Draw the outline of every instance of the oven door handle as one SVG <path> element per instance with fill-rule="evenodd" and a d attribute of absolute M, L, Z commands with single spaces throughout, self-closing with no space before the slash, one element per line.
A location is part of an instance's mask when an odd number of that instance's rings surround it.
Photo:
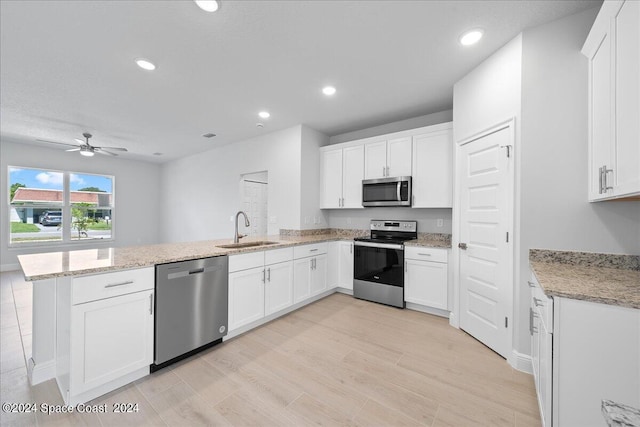
<path fill-rule="evenodd" d="M 354 244 L 356 246 L 360 246 L 378 248 L 390 249 L 403 250 L 405 246 L 398 244 L 377 243 L 363 242 L 359 241 L 355 241 Z"/>

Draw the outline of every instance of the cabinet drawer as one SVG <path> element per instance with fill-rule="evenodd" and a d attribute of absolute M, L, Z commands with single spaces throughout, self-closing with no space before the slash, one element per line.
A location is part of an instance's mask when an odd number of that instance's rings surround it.
<path fill-rule="evenodd" d="M 312 244 L 297 246 L 294 247 L 294 259 L 296 259 L 328 253 L 328 245 L 327 241 L 322 243 Z"/>
<path fill-rule="evenodd" d="M 264 264 L 267 265 L 289 261 L 293 260 L 293 246 L 288 248 L 277 249 L 265 251 Z"/>
<path fill-rule="evenodd" d="M 407 259 L 422 260 L 436 262 L 447 263 L 448 259 L 447 250 L 427 247 L 419 247 L 409 246 L 405 248 L 405 258 Z"/>
<path fill-rule="evenodd" d="M 532 300 L 532 304 L 533 308 L 540 318 L 540 320 L 544 325 L 544 326 L 549 333 L 553 333 L 553 307 L 554 303 L 553 298 L 548 297 L 543 291 L 534 274 L 532 272 L 530 281 Z"/>
<path fill-rule="evenodd" d="M 237 255 L 233 255 L 229 256 L 228 263 L 229 272 L 244 270 L 252 268 L 260 267 L 264 267 L 265 251 L 260 251 L 258 252 L 254 252 L 243 254 Z"/>
<path fill-rule="evenodd" d="M 72 300 L 74 305 L 91 301 L 122 295 L 128 294 L 145 290 L 154 289 L 155 275 L 153 267 L 122 271 L 72 278 Z"/>

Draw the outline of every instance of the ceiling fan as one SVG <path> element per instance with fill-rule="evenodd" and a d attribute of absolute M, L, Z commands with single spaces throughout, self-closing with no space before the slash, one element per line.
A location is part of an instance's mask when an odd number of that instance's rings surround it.
<path fill-rule="evenodd" d="M 93 156 L 95 153 L 109 155 L 114 156 L 118 155 L 108 150 L 113 150 L 118 151 L 125 152 L 129 151 L 125 148 L 119 147 L 102 147 L 94 146 L 89 143 L 89 139 L 93 136 L 90 133 L 86 132 L 82 134 L 84 135 L 85 141 L 76 138 L 75 141 L 77 141 L 80 145 L 37 139 L 37 141 L 72 147 L 72 148 L 65 150 L 69 152 L 79 151 L 80 154 L 84 156 L 89 157 Z"/>

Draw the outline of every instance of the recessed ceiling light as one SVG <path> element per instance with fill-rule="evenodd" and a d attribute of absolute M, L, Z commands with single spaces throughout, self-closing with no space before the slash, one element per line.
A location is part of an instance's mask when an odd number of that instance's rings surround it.
<path fill-rule="evenodd" d="M 323 88 L 322 91 L 325 95 L 330 96 L 334 95 L 336 92 L 336 88 L 332 86 L 327 86 Z"/>
<path fill-rule="evenodd" d="M 164 154 L 160 152 L 156 152 L 152 154 L 155 156 L 160 156 Z"/>
<path fill-rule="evenodd" d="M 207 12 L 214 12 L 218 10 L 219 6 L 219 5 L 218 1 L 212 0 L 195 0 L 195 3 L 203 10 Z"/>
<path fill-rule="evenodd" d="M 211 138 L 216 136 L 216 134 L 212 133 L 208 133 L 201 135 L 206 138 Z"/>
<path fill-rule="evenodd" d="M 482 29 L 474 29 L 464 33 L 460 36 L 459 41 L 461 45 L 466 46 L 472 45 L 478 42 L 482 37 L 484 33 Z"/>
<path fill-rule="evenodd" d="M 262 111 L 258 113 L 259 117 L 266 119 L 270 117 L 270 113 L 266 111 Z"/>
<path fill-rule="evenodd" d="M 148 71 L 152 71 L 156 69 L 155 65 L 149 61 L 143 58 L 139 58 L 134 62 L 141 68 Z"/>

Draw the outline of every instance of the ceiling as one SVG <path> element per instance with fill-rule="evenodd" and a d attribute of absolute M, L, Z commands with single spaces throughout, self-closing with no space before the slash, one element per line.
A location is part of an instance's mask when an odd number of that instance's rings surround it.
<path fill-rule="evenodd" d="M 303 123 L 330 136 L 452 108 L 453 84 L 524 29 L 600 5 L 601 1 L 223 1 L 218 12 L 206 14 L 191 1 L 0 1 L 0 137 L 31 144 L 38 138 L 71 143 L 85 131 L 91 131 L 95 145 L 128 147 L 123 157 L 162 162 Z M 459 34 L 476 26 L 485 29 L 485 37 L 476 46 L 464 47 L 458 44 Z M 142 56 L 158 65 L 152 73 L 138 68 L 133 61 Z M 329 83 L 339 90 L 332 98 L 324 96 L 320 89 Z M 257 117 L 261 109 L 271 112 L 269 120 Z M 210 131 L 218 136 L 208 139 L 201 136 Z"/>

